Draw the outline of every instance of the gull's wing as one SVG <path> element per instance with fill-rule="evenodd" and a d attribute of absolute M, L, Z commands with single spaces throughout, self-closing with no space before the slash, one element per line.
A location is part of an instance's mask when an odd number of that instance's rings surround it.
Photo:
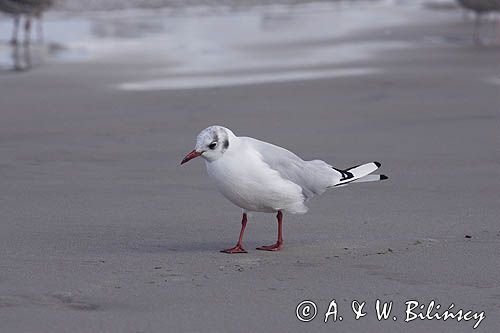
<path fill-rule="evenodd" d="M 239 137 L 242 143 L 254 150 L 259 154 L 263 162 L 276 171 L 284 178 L 300 186 L 304 196 L 307 200 L 317 194 L 322 194 L 328 187 L 332 187 L 340 181 L 342 177 L 342 173 L 332 167 L 332 166 L 321 160 L 305 161 L 293 153 L 281 147 L 255 139 L 247 137 Z"/>

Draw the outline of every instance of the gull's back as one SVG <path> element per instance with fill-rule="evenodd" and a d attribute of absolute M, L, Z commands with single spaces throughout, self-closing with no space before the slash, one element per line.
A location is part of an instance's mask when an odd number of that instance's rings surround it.
<path fill-rule="evenodd" d="M 257 152 L 264 163 L 279 173 L 281 177 L 294 183 L 302 188 L 302 193 L 307 200 L 316 195 L 322 194 L 328 188 L 333 186 L 338 183 L 342 176 L 340 172 L 332 168 L 332 166 L 321 160 L 304 161 L 295 154 L 284 148 L 262 141 L 248 137 L 239 137 L 241 142 Z"/>

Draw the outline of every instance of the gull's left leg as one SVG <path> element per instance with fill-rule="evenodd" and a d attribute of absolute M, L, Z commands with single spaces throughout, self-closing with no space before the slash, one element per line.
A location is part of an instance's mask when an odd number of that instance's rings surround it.
<path fill-rule="evenodd" d="M 232 248 L 221 250 L 220 252 L 232 254 L 239 253 L 247 253 L 247 252 L 242 246 L 242 241 L 244 232 L 247 222 L 247 216 L 246 212 L 244 212 L 242 217 L 241 228 L 240 232 L 239 239 L 236 245 Z"/>
<path fill-rule="evenodd" d="M 282 250 L 281 249 L 283 245 L 282 230 L 282 221 L 283 215 L 281 211 L 278 211 L 277 215 L 278 229 L 278 238 L 276 243 L 272 245 L 258 247 L 257 250 L 276 251 Z"/>

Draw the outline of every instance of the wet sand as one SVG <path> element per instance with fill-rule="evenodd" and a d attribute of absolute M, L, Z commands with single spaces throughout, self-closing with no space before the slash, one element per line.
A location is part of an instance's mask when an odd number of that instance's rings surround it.
<path fill-rule="evenodd" d="M 18 73 L 5 69 L 0 72 L 0 332 L 292 332 L 315 331 L 364 332 L 471 332 L 475 321 L 414 320 L 405 324 L 405 301 L 414 300 L 427 304 L 433 299 L 445 309 L 453 302 L 456 308 L 486 313 L 476 332 L 499 331 L 500 291 L 499 159 L 500 88 L 498 84 L 500 47 L 493 45 L 475 47 L 470 40 L 471 22 L 463 20 L 458 12 L 429 12 L 426 21 L 390 29 L 382 27 L 331 37 L 289 42 L 287 46 L 292 54 L 307 47 L 373 43 L 411 47 L 377 48 L 373 55 L 336 64 L 304 65 L 308 69 L 374 68 L 378 70 L 363 75 L 249 84 L 191 89 L 122 89 L 125 83 L 164 79 L 173 73 L 157 71 L 169 65 L 164 60 L 119 57 L 69 61 L 51 58 L 30 70 Z M 310 202 L 307 215 L 284 215 L 285 249 L 277 254 L 253 250 L 275 240 L 275 218 L 267 214 L 252 214 L 245 236 L 246 255 L 228 255 L 217 252 L 235 243 L 240 227 L 240 210 L 218 194 L 206 174 L 202 161 L 195 160 L 180 168 L 179 161 L 193 146 L 197 132 L 210 124 L 223 124 L 241 135 L 249 135 L 287 147 L 306 159 L 321 158 L 341 168 L 377 159 L 390 179 L 382 183 L 353 185 L 328 192 Z M 300 322 L 295 315 L 296 304 L 306 299 L 316 301 L 319 315 L 309 323 Z M 394 301 L 393 314 L 398 320 L 377 321 L 374 309 L 375 300 Z M 324 315 L 332 298 L 337 301 L 342 321 L 323 323 Z M 351 300 L 366 301 L 366 316 L 356 321 L 351 310 Z"/>

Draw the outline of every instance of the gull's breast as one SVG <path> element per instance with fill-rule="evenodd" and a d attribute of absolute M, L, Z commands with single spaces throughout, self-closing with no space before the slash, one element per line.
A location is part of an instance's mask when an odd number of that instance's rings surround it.
<path fill-rule="evenodd" d="M 208 175 L 213 179 L 219 191 L 229 200 L 234 204 L 249 211 L 266 212 L 275 212 L 279 210 L 289 210 L 293 212 L 302 212 L 303 208 L 296 209 L 297 206 L 303 206 L 304 198 L 302 194 L 302 188 L 298 185 L 281 177 L 277 171 L 272 169 L 258 158 L 236 158 L 229 156 L 225 156 L 217 160 L 210 162 L 206 162 Z"/>

